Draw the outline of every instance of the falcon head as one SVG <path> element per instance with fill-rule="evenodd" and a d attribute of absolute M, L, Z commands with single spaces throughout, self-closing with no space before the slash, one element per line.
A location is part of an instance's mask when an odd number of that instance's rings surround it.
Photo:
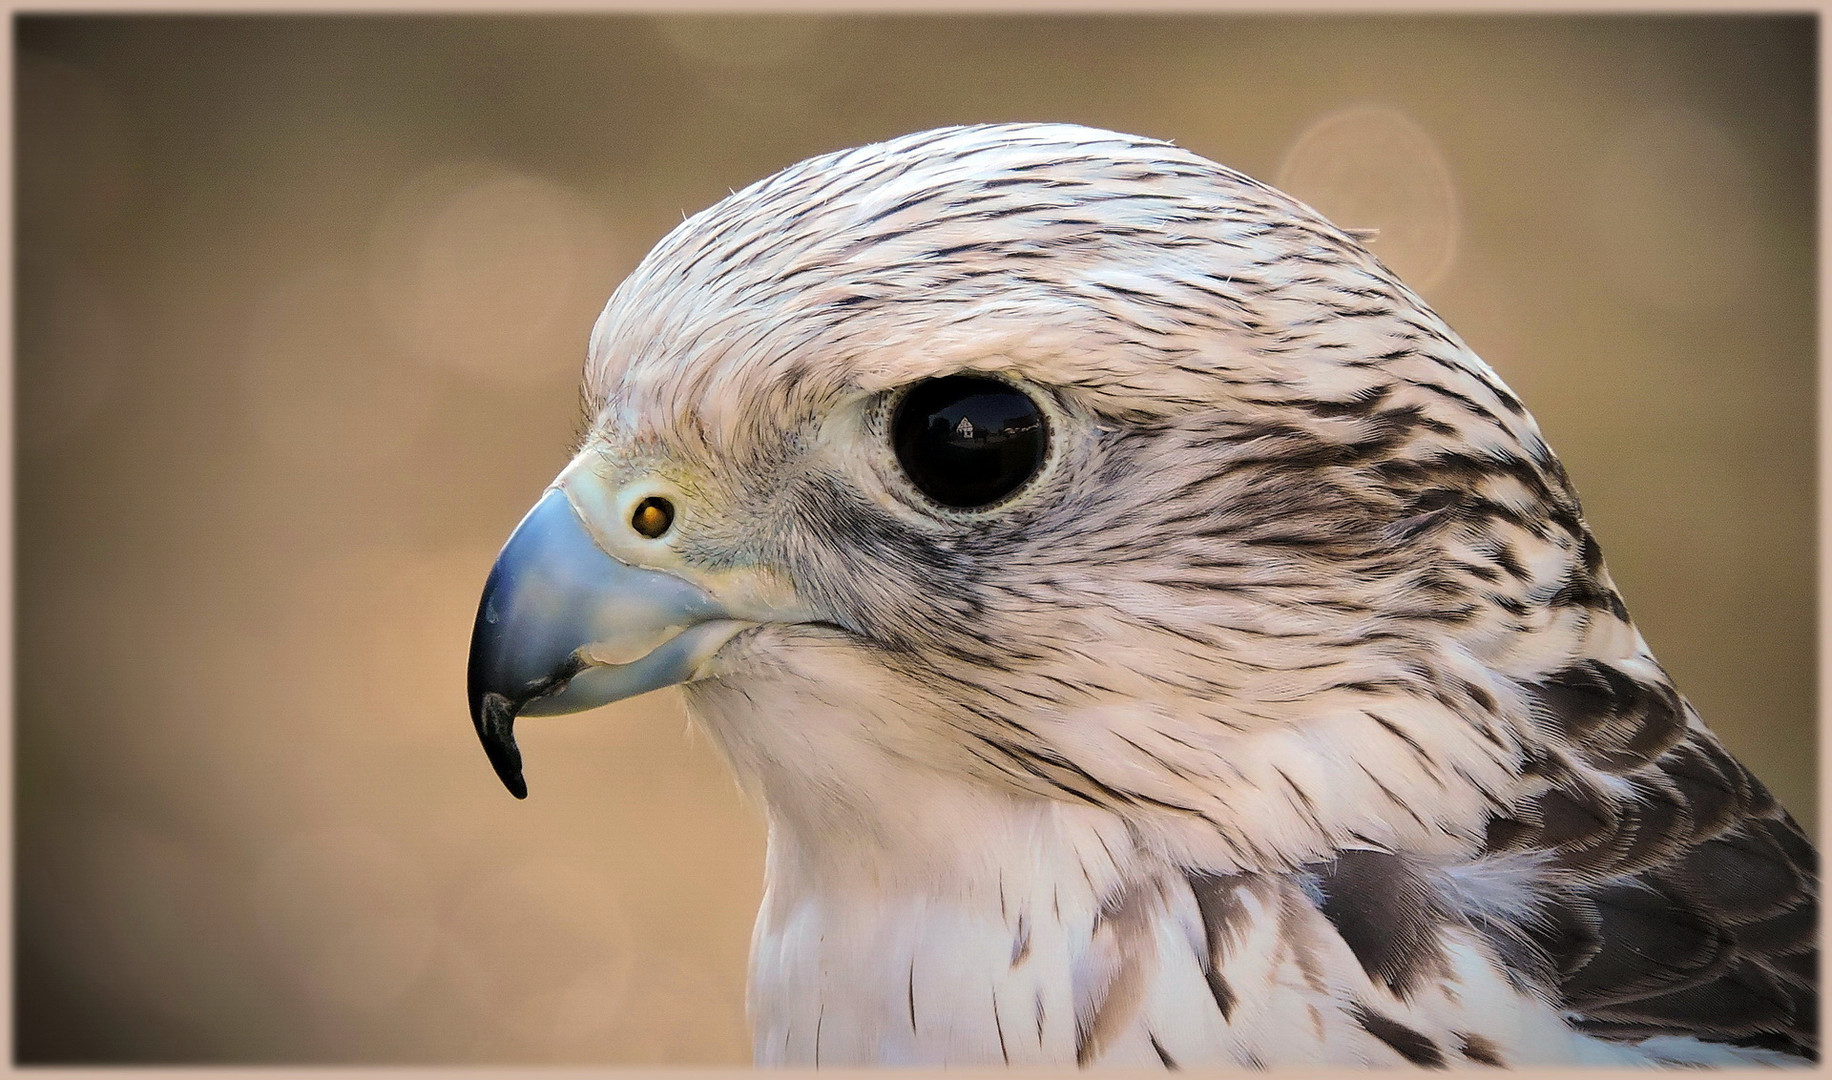
<path fill-rule="evenodd" d="M 1290 197 L 1166 143 L 1062 124 L 948 128 L 812 159 L 732 195 L 668 235 L 614 294 L 593 332 L 584 388 L 591 423 L 577 453 L 507 542 L 484 590 L 470 653 L 471 714 L 500 777 L 523 796 L 515 717 L 576 711 L 672 684 L 770 816 L 769 885 L 752 950 L 760 1061 L 1012 1062 L 999 1000 L 1036 1023 L 1022 1060 L 1292 1063 L 1596 1062 L 1806 1059 L 1813 1056 L 1815 853 L 1798 827 L 1704 729 L 1630 623 L 1562 469 L 1515 396 L 1438 318 L 1355 239 Z"/>
<path fill-rule="evenodd" d="M 1467 852 L 1493 814 L 1566 752 L 1543 706 L 1545 680 L 1601 656 L 1629 679 L 1666 684 L 1623 611 L 1561 469 L 1521 405 L 1487 366 L 1355 238 L 1282 193 L 1167 143 L 1074 126 L 1017 124 L 943 129 L 811 159 L 738 192 L 675 228 L 616 291 L 593 331 L 584 389 L 591 422 L 580 449 L 506 544 L 483 594 L 470 657 L 470 709 L 499 777 L 524 795 L 514 718 L 577 711 L 674 683 L 782 835 L 821 839 L 813 858 L 957 843 L 960 821 L 1039 801 L 1114 815 L 1137 846 L 1215 870 L 1293 868 L 1349 845 Z M 1679 737 L 1677 706 L 1640 728 L 1624 723 L 1591 740 L 1604 747 Z"/>

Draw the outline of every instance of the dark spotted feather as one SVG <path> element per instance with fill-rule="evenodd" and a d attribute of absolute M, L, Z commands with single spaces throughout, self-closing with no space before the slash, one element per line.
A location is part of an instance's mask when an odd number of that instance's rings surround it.
<path fill-rule="evenodd" d="M 1762 786 L 1707 733 L 1685 724 L 1686 706 L 1668 687 L 1644 684 L 1600 663 L 1586 662 L 1531 688 L 1548 724 L 1578 748 L 1577 759 L 1536 762 L 1547 784 L 1539 794 L 1489 826 L 1489 847 L 1498 852 L 1543 852 L 1549 857 L 1542 918 L 1526 929 L 1542 978 L 1554 988 L 1576 1026 L 1604 1038 L 1631 1040 L 1672 1034 L 1817 1058 L 1817 860 L 1813 846 Z M 1617 792 L 1600 773 L 1626 782 Z"/>

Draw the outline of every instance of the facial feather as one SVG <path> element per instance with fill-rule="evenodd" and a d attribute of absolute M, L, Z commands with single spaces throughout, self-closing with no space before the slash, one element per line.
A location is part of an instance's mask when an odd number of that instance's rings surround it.
<path fill-rule="evenodd" d="M 1390 787 L 1434 787 L 1427 831 L 1472 838 L 1485 808 L 1462 788 L 1506 788 L 1515 733 L 1507 715 L 1469 706 L 1463 658 L 1500 659 L 1512 637 L 1532 635 L 1537 664 L 1560 615 L 1508 592 L 1614 594 L 1584 577 L 1575 504 L 1525 412 L 1486 367 L 1353 239 L 1278 192 L 1162 143 L 1046 126 L 920 137 L 814 160 L 746 190 L 682 225 L 617 293 L 599 324 L 588 383 L 604 439 L 652 443 L 726 484 L 713 501 L 726 528 L 701 546 L 782 568 L 803 599 L 983 744 L 997 770 L 1195 820 L 1201 832 L 1243 817 L 1209 782 L 1225 775 L 1280 811 L 1260 823 L 1272 836 L 1233 838 L 1249 858 L 1307 858 L 1377 823 L 1318 800 L 1323 792 L 1372 794 L 1368 781 L 1333 775 L 1297 729 L 1309 722 L 1386 750 Z M 874 404 L 898 384 L 957 371 L 998 372 L 1050 395 L 1061 416 L 1063 458 L 1033 493 L 991 520 L 939 521 L 911 502 L 872 451 Z M 1383 712 L 1425 718 L 1448 761 L 1420 760 Z M 1563 652 L 1576 653 L 1588 612 L 1566 619 Z M 1138 723 L 1116 724 L 1114 701 L 1138 701 Z M 1167 727 L 1194 731 L 1173 754 Z"/>

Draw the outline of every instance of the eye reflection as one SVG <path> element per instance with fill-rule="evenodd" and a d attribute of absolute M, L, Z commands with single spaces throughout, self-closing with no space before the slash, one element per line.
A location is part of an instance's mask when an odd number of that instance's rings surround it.
<path fill-rule="evenodd" d="M 948 376 L 917 384 L 902 399 L 892 420 L 892 437 L 897 458 L 914 486 L 943 506 L 960 509 L 987 507 L 1018 491 L 1042 466 L 1047 449 L 1048 426 L 1038 405 L 1021 391 L 999 380 L 972 376 Z"/>

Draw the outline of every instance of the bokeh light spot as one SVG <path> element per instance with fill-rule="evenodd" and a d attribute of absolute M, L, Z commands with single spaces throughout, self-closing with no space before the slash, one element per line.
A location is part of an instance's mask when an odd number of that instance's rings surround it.
<path fill-rule="evenodd" d="M 400 357 L 374 325 L 368 296 L 354 270 L 336 263 L 314 267 L 277 286 L 258 304 L 250 319 L 240 372 L 246 416 L 270 447 L 297 462 L 330 469 L 372 467 L 409 447 L 425 426 L 433 388 L 424 370 Z"/>
<path fill-rule="evenodd" d="M 1369 248 L 1414 290 L 1426 290 L 1444 278 L 1455 258 L 1460 230 L 1459 200 L 1449 165 L 1431 134 L 1405 113 L 1385 105 L 1358 105 L 1332 112 L 1310 124 L 1291 146 L 1277 172 L 1275 185 L 1313 206 L 1341 228 L 1376 231 Z"/>
<path fill-rule="evenodd" d="M 374 229 L 371 248 L 371 286 L 386 323 L 404 348 L 422 361 L 499 383 L 537 383 L 574 378 L 582 365 L 589 328 L 614 280 L 615 261 L 610 232 L 601 215 L 570 190 L 552 181 L 489 166 L 444 166 L 415 178 L 388 205 Z"/>

